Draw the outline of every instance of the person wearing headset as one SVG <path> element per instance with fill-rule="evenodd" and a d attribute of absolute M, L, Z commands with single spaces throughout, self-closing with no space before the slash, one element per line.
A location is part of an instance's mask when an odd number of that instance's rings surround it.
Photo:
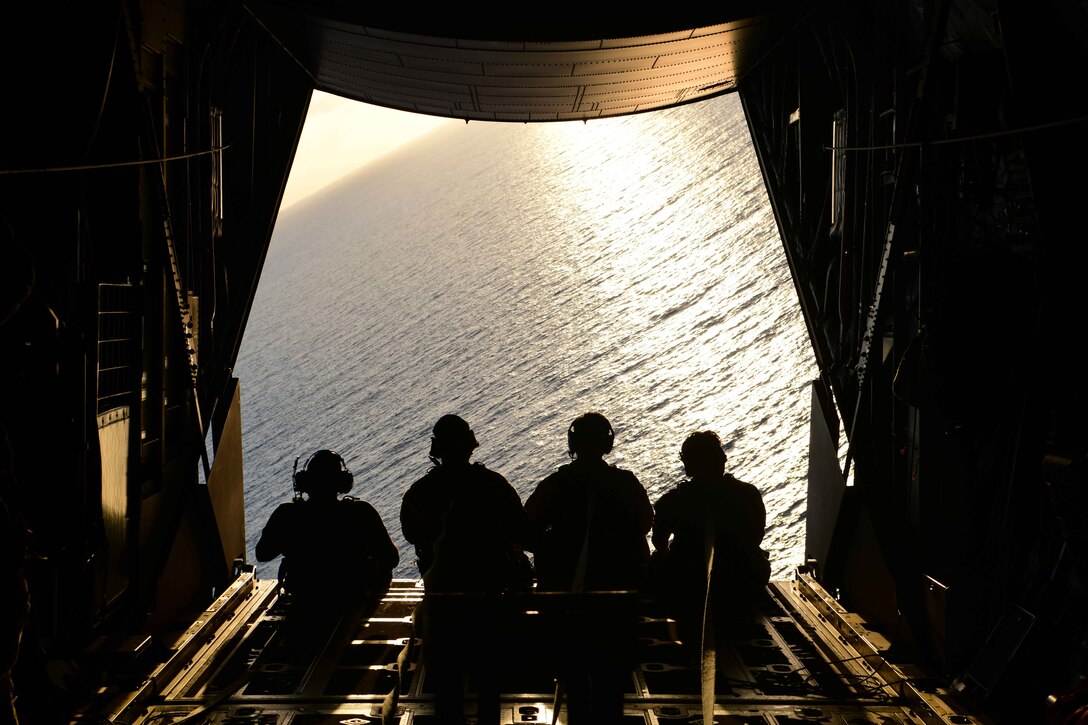
<path fill-rule="evenodd" d="M 264 563 L 283 555 L 280 571 L 281 584 L 290 596 L 293 606 L 304 610 L 349 606 L 362 600 L 379 598 L 388 588 L 400 555 L 377 511 L 370 503 L 346 495 L 353 485 L 353 476 L 340 454 L 323 448 L 312 454 L 301 469 L 293 472 L 294 500 L 278 505 L 268 520 L 255 547 L 256 559 Z"/>
<path fill-rule="evenodd" d="M 534 539 L 533 548 L 539 589 L 565 591 L 620 590 L 640 590 L 646 582 L 650 553 L 646 538 L 653 524 L 653 508 L 646 491 L 633 472 L 609 464 L 603 457 L 613 449 L 614 432 L 607 418 L 599 412 L 589 412 L 574 420 L 567 430 L 569 463 L 563 465 L 540 482 L 525 504 Z"/>
<path fill-rule="evenodd" d="M 647 493 L 635 474 L 606 462 L 603 457 L 612 451 L 615 434 L 605 415 L 594 411 L 577 417 L 567 429 L 568 454 L 572 460 L 543 479 L 526 501 L 539 590 L 572 593 L 570 611 L 562 609 L 553 616 L 550 640 L 557 687 L 556 700 L 562 708 L 562 696 L 566 696 L 569 724 L 622 722 L 625 684 L 634 662 L 635 616 L 632 599 L 648 584 L 650 554 L 647 538 L 653 524 L 653 509 Z"/>
<path fill-rule="evenodd" d="M 405 539 L 415 547 L 418 569 L 428 592 L 468 591 L 481 592 L 515 589 L 527 590 L 531 585 L 532 572 L 522 542 L 526 526 L 521 498 L 505 477 L 482 464 L 469 461 L 479 444 L 468 423 L 460 416 L 449 414 L 442 416 L 433 427 L 428 454 L 433 466 L 404 492 L 400 513 L 401 526 Z"/>
<path fill-rule="evenodd" d="M 400 515 L 402 531 L 406 540 L 414 545 L 424 586 L 424 599 L 414 621 L 424 644 L 424 657 L 435 691 L 435 717 L 442 723 L 465 723 L 465 681 L 475 682 L 476 725 L 499 725 L 499 679 L 503 646 L 499 600 L 504 591 L 531 589 L 532 579 L 531 565 L 523 547 L 525 516 L 520 496 L 503 475 L 470 458 L 479 444 L 469 424 L 458 415 L 446 414 L 433 425 L 428 456 L 433 466 L 404 492 Z"/>

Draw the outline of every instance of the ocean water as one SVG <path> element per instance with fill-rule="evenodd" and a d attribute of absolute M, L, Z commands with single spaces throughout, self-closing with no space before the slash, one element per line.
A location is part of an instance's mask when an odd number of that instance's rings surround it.
<path fill-rule="evenodd" d="M 678 450 L 686 434 L 712 428 L 726 441 L 729 471 L 760 488 L 769 513 L 766 538 L 775 578 L 785 578 L 803 561 L 810 385 L 816 367 L 739 101 L 729 96 L 668 111 L 594 122 L 533 125 L 473 123 L 441 129 L 280 214 L 236 367 L 241 383 L 248 558 L 272 509 L 292 497 L 291 466 L 321 447 L 340 451 L 354 475 L 353 494 L 374 504 L 402 553 L 396 576 L 416 577 L 413 552 L 399 531 L 399 505 L 404 490 L 428 469 L 429 430 L 443 413 L 458 413 L 471 424 L 481 445 L 472 458 L 504 474 L 525 500 L 538 481 L 566 461 L 566 430 L 571 420 L 589 409 L 604 412 L 617 432 L 611 462 L 635 472 L 654 502 L 684 476 Z M 257 566 L 260 576 L 274 577 L 276 562 Z"/>

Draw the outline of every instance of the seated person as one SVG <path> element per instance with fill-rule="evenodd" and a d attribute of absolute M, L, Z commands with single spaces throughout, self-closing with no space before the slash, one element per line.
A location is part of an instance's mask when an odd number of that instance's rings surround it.
<path fill-rule="evenodd" d="M 268 562 L 281 555 L 280 578 L 282 585 L 291 597 L 292 607 L 302 609 L 349 607 L 368 599 L 377 599 L 387 590 L 400 557 L 378 512 L 368 502 L 345 495 L 351 488 L 354 479 L 342 457 L 334 451 L 323 449 L 310 456 L 303 468 L 294 473 L 295 500 L 280 505 L 274 510 L 263 530 L 255 550 L 257 561 Z"/>
<path fill-rule="evenodd" d="M 682 641 L 693 647 L 700 646 L 708 576 L 705 552 L 713 545 L 713 566 L 711 574 L 711 610 L 714 614 L 715 631 L 725 635 L 746 615 L 751 614 L 765 595 L 770 573 L 768 557 L 761 547 L 766 525 L 766 511 L 760 492 L 755 486 L 725 473 L 726 456 L 720 438 L 712 431 L 699 431 L 688 436 L 682 445 L 681 456 L 688 478 L 656 501 L 652 535 L 654 566 L 664 599 L 677 620 Z"/>

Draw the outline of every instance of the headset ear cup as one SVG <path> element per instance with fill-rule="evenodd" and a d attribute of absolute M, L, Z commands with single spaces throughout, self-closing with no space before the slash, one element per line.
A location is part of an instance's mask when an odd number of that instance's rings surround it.
<path fill-rule="evenodd" d="M 345 494 L 349 492 L 353 484 L 353 476 L 351 472 L 345 469 L 346 470 L 341 471 L 338 480 L 338 493 Z"/>
<path fill-rule="evenodd" d="M 298 492 L 306 494 L 309 493 L 309 480 L 308 472 L 304 469 L 296 472 L 295 477 L 295 486 Z"/>

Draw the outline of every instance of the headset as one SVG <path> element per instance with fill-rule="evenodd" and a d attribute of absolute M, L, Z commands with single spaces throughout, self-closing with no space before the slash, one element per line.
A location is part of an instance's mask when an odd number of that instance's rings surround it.
<path fill-rule="evenodd" d="M 328 449 L 321 449 L 312 454 L 306 461 L 302 468 L 298 467 L 300 457 L 296 457 L 292 476 L 296 497 L 300 497 L 304 494 L 310 494 L 316 485 L 320 486 L 322 482 L 332 485 L 338 494 L 345 494 L 350 491 L 353 483 L 353 474 L 347 467 L 342 456 L 336 452 Z"/>
<path fill-rule="evenodd" d="M 596 444 L 600 446 L 603 453 L 607 454 L 612 451 L 614 440 L 614 431 L 610 423 L 604 415 L 598 412 L 590 412 L 576 418 L 570 425 L 568 429 L 568 455 L 573 459 L 575 455 L 576 449 L 582 448 L 587 444 Z"/>
<path fill-rule="evenodd" d="M 468 423 L 458 416 L 452 414 L 448 414 L 441 417 L 435 424 L 430 441 L 429 457 L 434 465 L 439 465 L 441 460 L 445 458 L 450 451 L 474 450 L 480 445 Z"/>

